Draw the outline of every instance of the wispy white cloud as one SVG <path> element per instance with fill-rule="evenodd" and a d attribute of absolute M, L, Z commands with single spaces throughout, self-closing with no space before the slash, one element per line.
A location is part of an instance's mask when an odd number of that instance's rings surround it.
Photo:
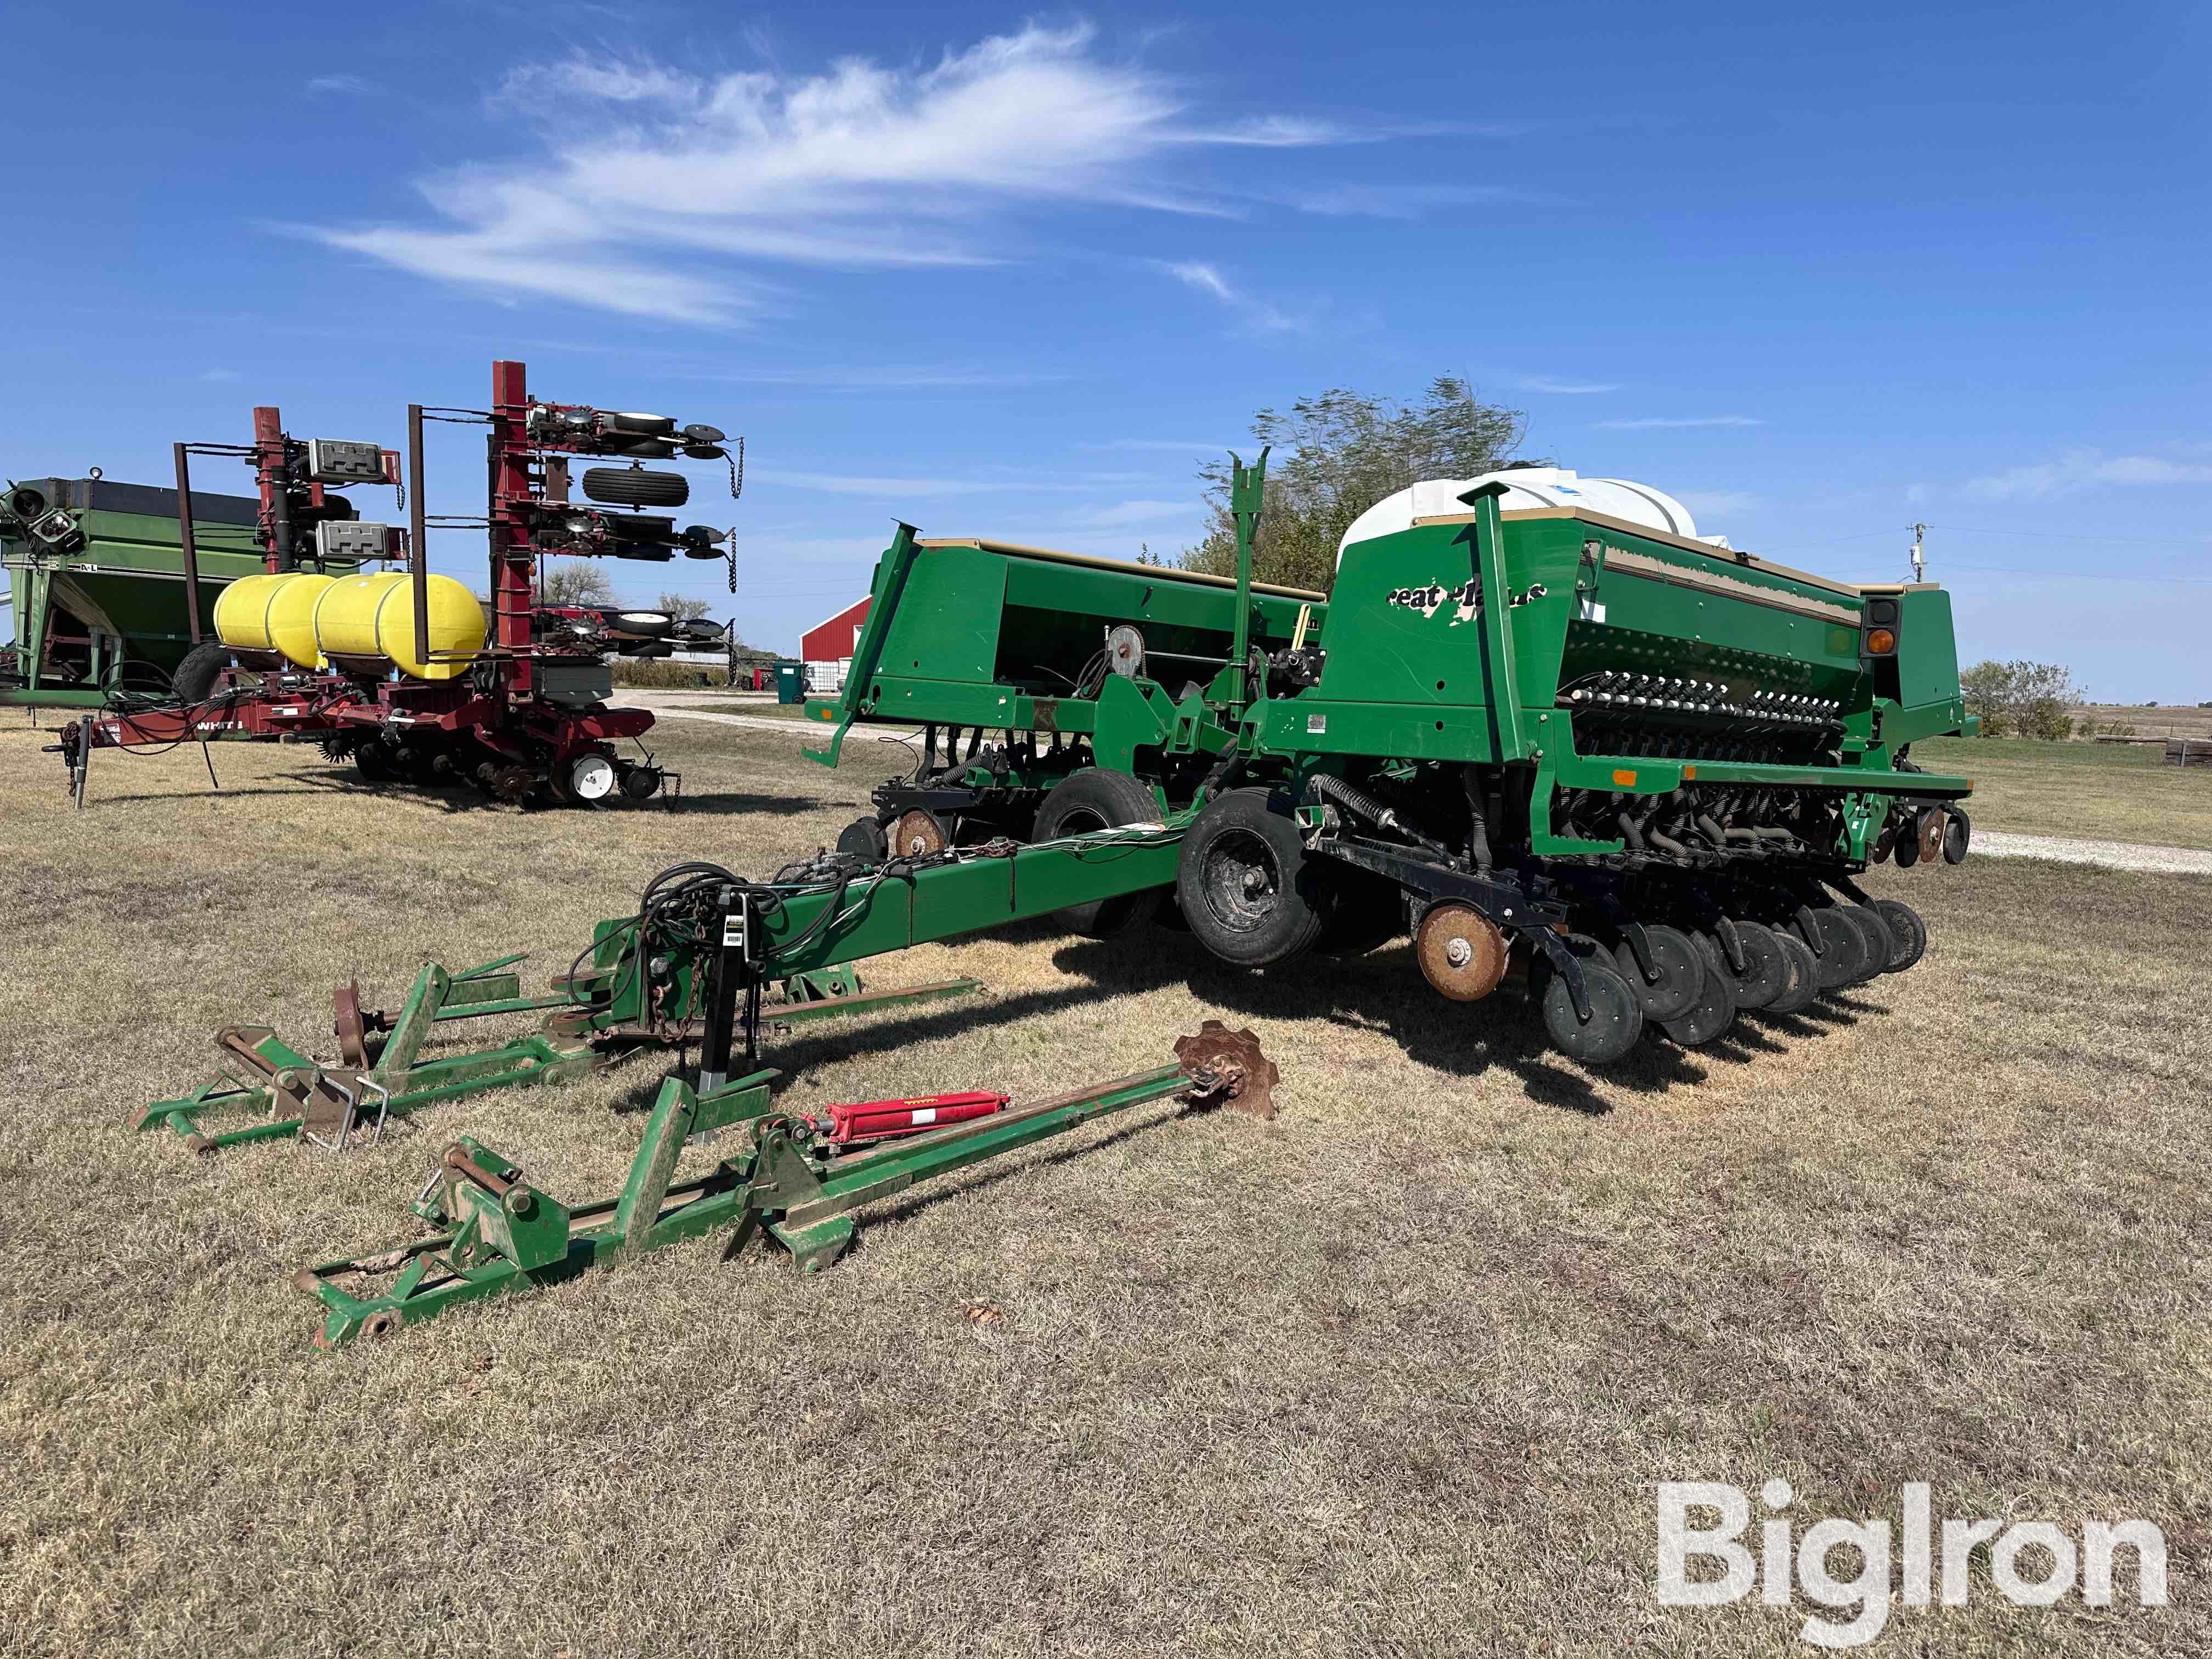
<path fill-rule="evenodd" d="M 2019 465 L 1968 480 L 1961 488 L 1966 495 L 1985 501 L 2037 500 L 2101 485 L 2146 485 L 2197 484 L 2212 483 L 2212 465 L 2142 455 L 2111 456 L 2093 448 L 2078 448 L 2051 460 Z"/>
<path fill-rule="evenodd" d="M 1640 430 L 1753 428 L 1768 424 L 1763 418 L 1731 414 L 1708 416 L 1611 419 L 1595 422 L 1595 427 L 1601 429 Z"/>
<path fill-rule="evenodd" d="M 1555 376 L 1516 376 L 1512 384 L 1517 390 L 1540 394 L 1577 396 L 1610 393 L 1620 389 L 1620 383 L 1568 380 Z"/>
<path fill-rule="evenodd" d="M 241 372 L 233 369 L 217 368 L 205 370 L 198 377 L 201 381 L 213 383 L 228 383 L 239 381 L 242 378 Z"/>
<path fill-rule="evenodd" d="M 1301 332 L 1309 326 L 1307 319 L 1288 314 L 1270 304 L 1249 295 L 1233 285 L 1211 263 L 1155 261 L 1156 268 L 1190 288 L 1217 301 L 1234 311 L 1244 325 L 1260 333 Z"/>
<path fill-rule="evenodd" d="M 759 316 L 766 301 L 760 266 L 777 263 L 866 268 L 987 265 L 1019 252 L 1018 235 L 994 222 L 1020 209 L 1098 203 L 1190 215 L 1237 212 L 1160 165 L 1197 147 L 1281 147 L 1357 142 L 1415 130 L 1280 116 L 1198 127 L 1185 120 L 1194 97 L 1170 76 L 1102 53 L 1088 25 L 1052 28 L 1032 23 L 909 70 L 849 57 L 812 76 L 773 69 L 704 76 L 648 59 L 579 56 L 515 70 L 491 100 L 495 111 L 543 118 L 543 153 L 520 162 L 467 165 L 419 185 L 442 224 L 311 228 L 309 235 L 420 275 L 507 297 L 540 294 L 639 316 L 725 325 Z"/>
<path fill-rule="evenodd" d="M 339 73 L 315 76 L 307 81 L 305 89 L 311 95 L 369 95 L 381 91 L 378 84 L 358 76 Z"/>

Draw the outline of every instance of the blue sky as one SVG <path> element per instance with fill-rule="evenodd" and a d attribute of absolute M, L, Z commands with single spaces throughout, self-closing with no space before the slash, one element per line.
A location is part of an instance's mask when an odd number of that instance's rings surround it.
<path fill-rule="evenodd" d="M 1528 452 L 1669 489 L 1736 544 L 1845 578 L 1901 577 L 1912 522 L 1928 522 L 1931 573 L 1956 591 L 1964 653 L 2060 659 L 2100 698 L 2212 699 L 2212 420 L 2208 420 L 2208 11 L 2154 3 L 2100 22 L 2058 5 L 1524 10 L 1330 6 L 1032 13 L 986 7 L 446 3 L 359 8 L 24 7 L 11 21 L 11 85 L 13 212 L 0 471 L 162 479 L 173 439 L 243 440 L 252 404 L 277 403 L 295 434 L 398 440 L 406 401 L 480 406 L 494 356 L 526 359 L 537 394 L 710 421 L 750 438 L 749 486 L 733 507 L 698 471 L 695 506 L 742 532 L 740 628 L 774 647 L 863 588 L 891 520 L 1119 555 L 1182 549 L 1197 532 L 1196 465 L 1244 434 L 1252 410 L 1336 384 L 1407 397 L 1444 371 L 1529 414 Z M 431 505 L 460 514 L 481 502 L 476 435 L 449 427 L 433 438 Z M 629 599 L 679 583 L 729 611 L 720 565 L 611 566 Z M 440 567 L 480 579 L 481 538 L 454 533 L 433 549 Z"/>

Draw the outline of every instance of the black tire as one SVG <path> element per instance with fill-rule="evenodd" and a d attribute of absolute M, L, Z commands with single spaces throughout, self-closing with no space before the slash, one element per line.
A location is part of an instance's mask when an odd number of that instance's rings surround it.
<path fill-rule="evenodd" d="M 1901 973 L 1916 965 L 1924 954 L 1928 939 L 1925 923 L 1915 910 L 1902 902 L 1890 897 L 1874 900 L 1872 907 L 1880 912 L 1891 936 L 1893 950 L 1889 959 L 1881 971 L 1887 973 Z"/>
<path fill-rule="evenodd" d="M 1783 992 L 1766 1006 L 1766 1012 L 1777 1014 L 1793 1014 L 1809 1006 L 1819 996 L 1819 964 L 1809 946 L 1794 930 L 1777 927 L 1767 930 L 1781 948 L 1790 968 L 1790 977 Z"/>
<path fill-rule="evenodd" d="M 1870 973 L 1869 939 L 1844 912 L 1845 906 L 1830 906 L 1813 912 L 1822 948 L 1819 958 L 1818 983 L 1822 993 L 1843 989 L 1863 981 Z"/>
<path fill-rule="evenodd" d="M 1784 994 L 1790 976 L 1790 968 L 1775 936 L 1768 930 L 1746 922 L 1737 922 L 1735 931 L 1747 967 L 1741 975 L 1731 975 L 1731 987 L 1738 1009 L 1762 1009 L 1771 1006 L 1776 998 Z"/>
<path fill-rule="evenodd" d="M 1394 882 L 1376 873 L 1340 863 L 1328 872 L 1328 884 L 1332 890 L 1329 918 L 1316 950 L 1331 957 L 1347 957 L 1367 954 L 1406 932 L 1406 908 L 1402 890 Z"/>
<path fill-rule="evenodd" d="M 169 691 L 183 703 L 195 704 L 205 702 L 212 693 L 217 678 L 231 664 L 230 648 L 218 641 L 204 641 L 187 652 L 170 678 Z"/>
<path fill-rule="evenodd" d="M 676 433 L 676 424 L 672 418 L 647 413 L 609 411 L 603 415 L 601 424 L 605 432 L 641 436 L 664 437 Z"/>
<path fill-rule="evenodd" d="M 1085 768 L 1072 773 L 1051 791 L 1037 812 L 1034 839 L 1039 842 L 1130 823 L 1158 821 L 1161 811 L 1150 787 L 1128 774 Z M 1161 890 L 1154 889 L 1073 906 L 1054 914 L 1070 931 L 1095 939 L 1110 938 L 1150 918 L 1160 904 Z"/>
<path fill-rule="evenodd" d="M 1942 852 L 1944 861 L 1953 865 L 1962 864 L 1968 854 L 1971 838 L 1971 822 L 1965 810 L 1954 805 L 1947 808 L 1947 821 L 1944 830 Z"/>
<path fill-rule="evenodd" d="M 1899 868 L 1911 868 L 1918 861 L 1917 814 L 1906 817 L 1895 840 L 1892 857 Z"/>
<path fill-rule="evenodd" d="M 884 826 L 870 815 L 854 819 L 839 835 L 836 844 L 837 853 L 858 857 L 872 866 L 884 863 L 889 853 L 888 836 Z"/>
<path fill-rule="evenodd" d="M 353 760 L 359 775 L 365 783 L 377 784 L 392 781 L 398 773 L 394 753 L 380 738 L 370 738 L 357 744 L 353 754 Z"/>
<path fill-rule="evenodd" d="M 690 497 L 690 483 L 683 475 L 637 468 L 597 467 L 586 470 L 581 477 L 582 493 L 593 502 L 634 507 L 673 507 L 686 505 Z"/>
<path fill-rule="evenodd" d="M 1565 975 L 1553 969 L 1543 974 L 1540 995 L 1541 1014 L 1547 1034 L 1561 1052 L 1587 1066 L 1601 1066 L 1617 1063 L 1630 1053 L 1644 1032 L 1644 1015 L 1632 987 L 1612 965 L 1612 957 L 1593 940 L 1574 935 L 1568 945 L 1576 956 L 1591 1016 L 1586 1022 L 1577 1018 Z M 1536 958 L 1549 963 L 1547 953 Z"/>
<path fill-rule="evenodd" d="M 1738 1011 L 1734 992 L 1734 978 L 1717 941 L 1708 933 L 1699 931 L 1689 933 L 1706 971 L 1699 999 L 1686 1014 L 1662 1024 L 1661 1028 L 1672 1040 L 1685 1047 L 1698 1047 L 1715 1041 L 1732 1027 Z"/>
<path fill-rule="evenodd" d="M 1620 973 L 1648 1020 L 1659 1021 L 1680 1018 L 1696 1004 L 1703 988 L 1705 969 L 1689 937 L 1672 927 L 1647 925 L 1644 929 L 1654 969 L 1661 975 L 1656 983 L 1648 983 L 1626 939 L 1620 940 L 1614 948 L 1613 956 Z"/>
<path fill-rule="evenodd" d="M 1864 969 L 1861 976 L 1850 982 L 1855 986 L 1868 983 L 1881 974 L 1893 952 L 1893 942 L 1879 915 L 1869 907 L 1854 903 L 1841 907 L 1847 920 L 1863 936 L 1866 951 Z"/>
<path fill-rule="evenodd" d="M 1287 797 L 1263 787 L 1227 791 L 1207 806 L 1184 837 L 1178 861 L 1176 897 L 1195 937 L 1216 956 L 1234 964 L 1257 969 L 1287 961 L 1315 947 L 1327 930 L 1334 895 L 1319 860 L 1309 860 Z"/>

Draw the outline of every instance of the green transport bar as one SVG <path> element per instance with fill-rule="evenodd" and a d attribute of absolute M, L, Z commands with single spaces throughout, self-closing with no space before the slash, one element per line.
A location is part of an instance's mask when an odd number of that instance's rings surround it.
<path fill-rule="evenodd" d="M 1048 914 L 1093 937 L 1128 933 L 1173 908 L 1200 944 L 1232 964 L 1273 968 L 1311 951 L 1356 952 L 1408 933 L 1421 973 L 1447 999 L 1477 1003 L 1522 963 L 1531 1003 L 1559 1048 L 1590 1066 L 1624 1060 L 1648 1030 L 1685 1047 L 1717 1041 L 1745 1011 L 1795 1009 L 1917 962 L 1927 934 L 1909 905 L 1862 892 L 1854 878 L 1880 857 L 1911 866 L 1964 858 L 1969 781 L 1913 768 L 1912 742 L 1964 727 L 1947 595 L 1929 584 L 1856 586 L 1792 570 L 1662 525 L 1544 497 L 1512 472 L 1394 497 L 1347 534 L 1331 599 L 1257 591 L 1249 576 L 1265 456 L 1233 471 L 1239 568 L 1228 584 L 1181 582 L 1150 566 L 1057 560 L 998 543 L 936 541 L 902 527 L 876 574 L 876 605 L 836 714 L 837 743 L 855 723 L 960 728 L 967 786 L 984 792 L 994 758 L 1042 795 L 1024 827 L 952 811 L 942 846 L 827 850 L 756 881 L 705 860 L 663 871 L 631 914 L 600 921 L 524 1043 L 398 1066 L 361 1048 L 330 1069 L 284 1046 L 262 1053 L 268 1082 L 155 1103 L 141 1121 L 216 1142 L 204 1119 L 243 1106 L 295 1132 L 287 1104 L 336 1075 L 336 1145 L 365 1130 L 363 1072 L 398 1105 L 541 1079 L 643 1042 L 698 1045 L 697 1069 L 668 1081 L 625 1194 L 525 1226 L 542 1189 L 491 1216 L 520 1179 L 499 1153 L 459 1141 L 420 1201 L 441 1237 L 302 1271 L 335 1342 L 398 1328 L 456 1302 L 566 1274 L 708 1225 L 769 1232 L 811 1267 L 835 1259 L 854 1207 L 885 1189 L 843 1178 L 863 1152 L 778 1109 L 762 1046 L 820 980 L 867 959 Z M 921 1180 L 993 1146 L 990 1116 L 922 1134 L 902 1175 Z M 1086 1121 L 1099 1098 L 1127 1104 L 1183 1086 L 1158 1077 L 1079 1092 L 1032 1121 L 1036 1134 Z M 702 1183 L 670 1184 L 680 1147 L 717 1129 L 741 1141 Z M 461 1003 L 526 1006 L 493 965 L 454 977 Z M 1197 1072 L 1267 1073 L 1255 1050 L 1230 1054 L 1219 1040 Z M 1059 609 L 1021 572 L 1077 572 Z M 937 559 L 966 566 L 959 581 L 928 580 Z"/>

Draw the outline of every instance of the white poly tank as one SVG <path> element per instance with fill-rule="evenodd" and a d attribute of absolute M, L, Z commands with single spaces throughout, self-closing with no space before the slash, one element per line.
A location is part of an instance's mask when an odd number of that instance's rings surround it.
<path fill-rule="evenodd" d="M 1340 543 L 1339 561 L 1350 543 L 1391 534 L 1410 528 L 1416 519 L 1464 514 L 1469 506 L 1462 497 L 1480 485 L 1496 480 L 1510 486 L 1498 501 L 1502 512 L 1550 507 L 1580 507 L 1675 536 L 1727 546 L 1725 537 L 1699 537 L 1690 511 L 1674 497 L 1651 486 L 1620 479 L 1580 477 L 1571 469 L 1531 466 L 1492 471 L 1471 479 L 1423 481 L 1385 498 L 1355 520 Z"/>

